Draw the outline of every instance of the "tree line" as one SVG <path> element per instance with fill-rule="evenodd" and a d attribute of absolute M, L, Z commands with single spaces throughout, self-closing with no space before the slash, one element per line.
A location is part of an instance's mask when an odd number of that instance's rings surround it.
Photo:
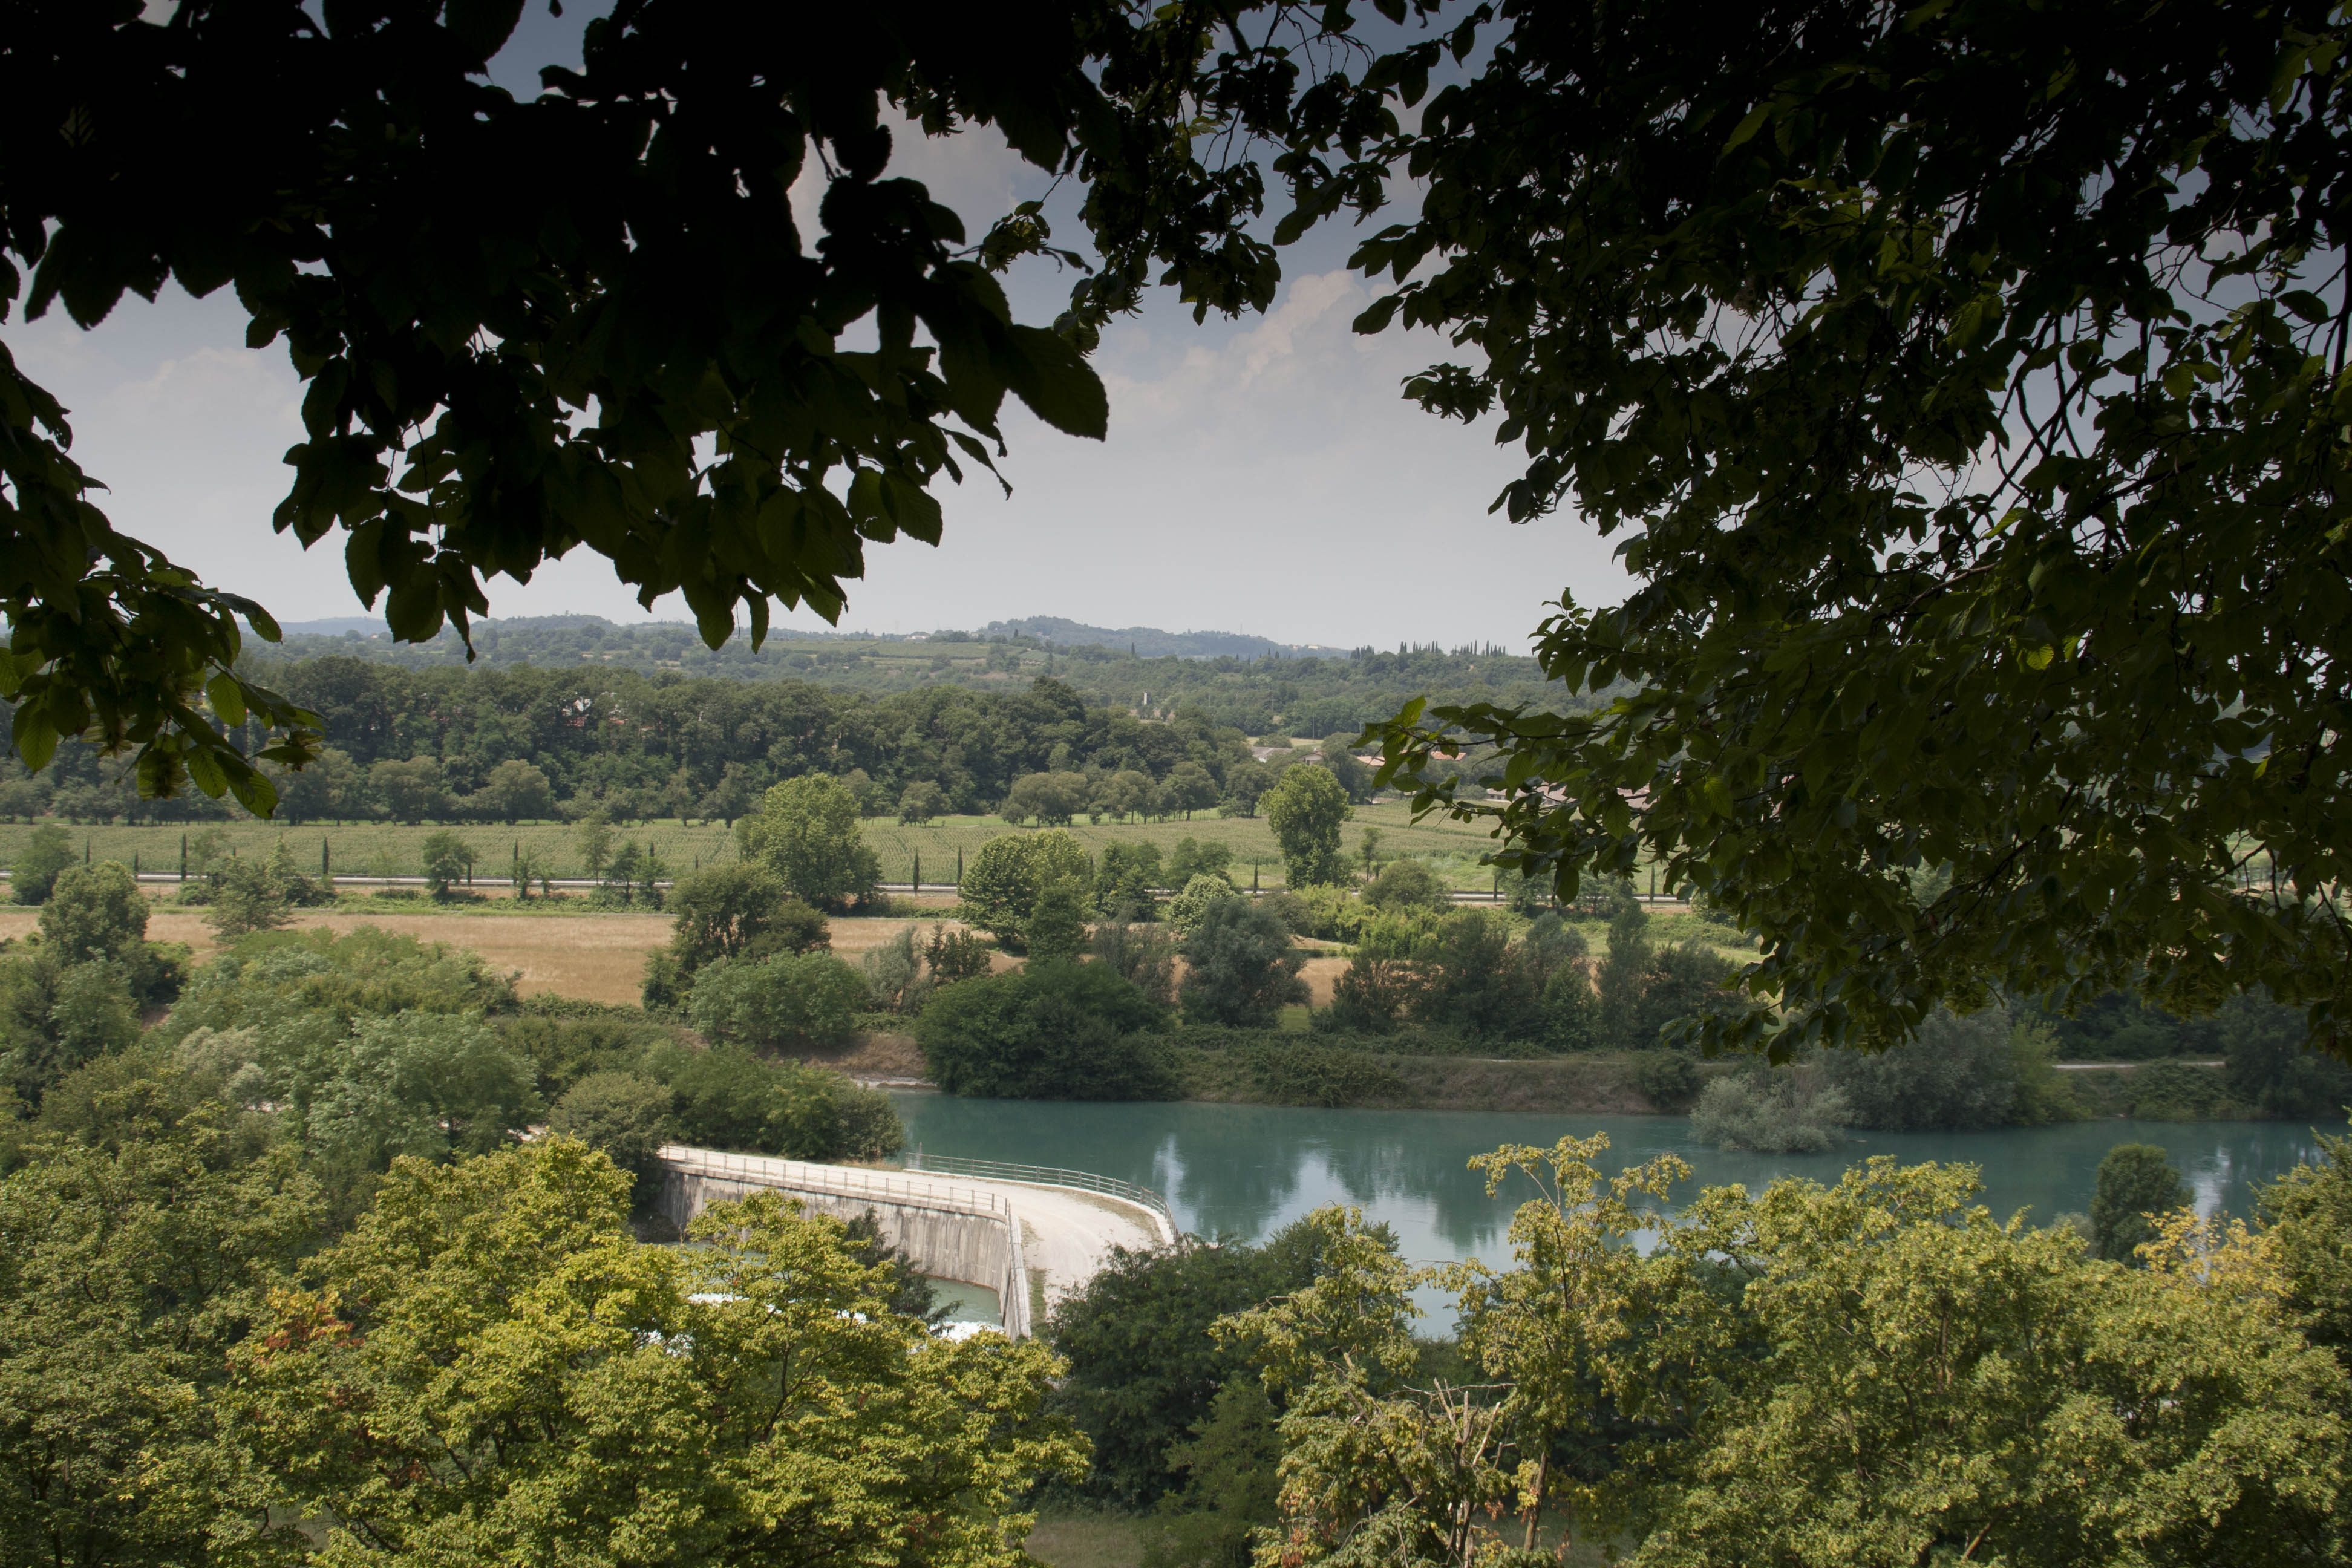
<path fill-rule="evenodd" d="M 1561 702 L 1570 697 L 1565 686 L 1547 680 L 1534 658 L 1473 644 L 1449 648 L 1430 643 L 1244 656 L 1137 656 L 1122 644 L 1046 642 L 1025 632 L 939 630 L 923 641 L 772 636 L 757 650 L 740 635 L 712 650 L 689 626 L 675 622 L 616 624 L 593 616 L 478 621 L 470 632 L 476 659 L 468 664 L 465 642 L 447 631 L 421 645 L 396 642 L 384 636 L 288 634 L 278 646 L 249 652 L 257 678 L 277 687 L 284 665 L 338 656 L 412 670 L 535 668 L 761 680 L 786 679 L 877 696 L 941 685 L 1000 690 L 1049 674 L 1082 691 L 1092 703 L 1165 713 L 1187 703 L 1201 708 L 1215 723 L 1258 734 L 1279 732 L 1318 736 L 1383 721 L 1418 695 L 1446 701 Z"/>
<path fill-rule="evenodd" d="M 938 687 L 876 698 L 793 680 L 764 682 L 544 668 L 412 670 L 337 656 L 289 665 L 272 676 L 293 700 L 322 715 L 324 748 L 304 769 L 275 771 L 279 820 L 509 821 L 602 814 L 611 820 L 741 817 L 772 783 L 815 773 L 844 779 L 868 815 L 1010 814 L 1065 823 L 1076 815 L 1164 816 L 1211 809 L 1254 815 L 1258 797 L 1292 760 L 1326 761 L 1360 798 L 1370 772 L 1348 752 L 1355 732 L 1321 737 L 1262 762 L 1253 756 L 1244 731 L 1187 701 L 1153 719 L 1085 696 L 1062 679 L 1040 676 L 1016 690 Z M 144 800 L 121 767 L 81 742 L 68 742 L 40 773 L 0 781 L 0 816 L 65 816 L 79 820 L 202 820 L 226 817 L 235 808 L 201 795 Z"/>

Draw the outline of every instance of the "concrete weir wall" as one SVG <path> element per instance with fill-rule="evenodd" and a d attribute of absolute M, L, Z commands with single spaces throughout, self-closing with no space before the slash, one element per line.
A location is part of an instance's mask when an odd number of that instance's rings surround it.
<path fill-rule="evenodd" d="M 803 1202 L 807 1211 L 851 1221 L 871 1209 L 887 1243 L 904 1249 L 926 1276 L 982 1286 L 997 1292 L 1005 1332 L 1017 1339 L 1031 1333 L 1028 1278 L 1021 1224 L 1007 1197 L 981 1188 L 912 1175 L 668 1146 L 657 1157 L 662 1177 L 658 1204 L 664 1215 L 681 1229 L 708 1205 L 768 1189 Z"/>

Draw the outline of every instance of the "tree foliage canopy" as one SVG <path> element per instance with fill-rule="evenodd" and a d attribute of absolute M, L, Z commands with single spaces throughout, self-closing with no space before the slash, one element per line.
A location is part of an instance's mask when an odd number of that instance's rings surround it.
<path fill-rule="evenodd" d="M 1496 503 L 1516 521 L 1569 509 L 1610 533 L 1640 583 L 1617 608 L 1562 607 L 1542 628 L 1540 660 L 1570 685 L 1633 688 L 1601 712 L 1576 717 L 1467 705 L 1412 716 L 1389 731 L 1400 775 L 1463 735 L 1500 744 L 1502 805 L 1432 790 L 1421 802 L 1502 818 L 1506 863 L 1552 873 L 1565 890 L 1650 852 L 1766 940 L 1747 984 L 1777 1008 L 1710 1025 L 1725 1039 L 1883 1041 L 1909 1032 L 1940 999 L 1974 1006 L 1993 983 L 2077 1000 L 2134 984 L 2178 1011 L 2201 1011 L 2257 979 L 2327 1020 L 2352 991 L 2345 931 L 2328 895 L 2346 872 L 2341 659 L 2352 633 L 2339 472 L 2347 454 L 2343 23 L 2328 6 L 1948 6 L 1775 5 L 1696 32 L 1674 8 L 1497 7 L 1485 64 L 1430 96 L 1416 127 L 1357 148 L 1307 125 L 1289 163 L 1301 213 L 1381 204 L 1380 176 L 1409 169 L 1427 188 L 1418 214 L 1368 238 L 1354 264 L 1398 283 L 1359 324 L 1433 327 L 1472 353 L 1412 380 L 1408 394 L 1443 416 L 1496 414 L 1528 465 Z M 1381 61 L 1409 101 L 1433 40 Z"/>

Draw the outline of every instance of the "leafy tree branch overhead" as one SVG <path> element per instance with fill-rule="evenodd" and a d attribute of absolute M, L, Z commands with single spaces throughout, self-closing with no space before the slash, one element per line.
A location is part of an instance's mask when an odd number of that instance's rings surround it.
<path fill-rule="evenodd" d="M 1419 213 L 1370 233 L 1354 260 L 1397 283 L 1359 325 L 1433 327 L 1466 352 L 1410 383 L 1407 395 L 1449 417 L 1493 414 L 1528 463 L 1496 505 L 1520 521 L 1568 509 L 1622 542 L 1639 585 L 1615 608 L 1562 605 L 1538 635 L 1546 670 L 1579 689 L 1626 682 L 1624 698 L 1589 716 L 1467 705 L 1405 714 L 1387 731 L 1392 779 L 1467 738 L 1498 746 L 1500 802 L 1433 787 L 1419 804 L 1495 820 L 1506 864 L 1560 881 L 1628 868 L 1645 847 L 1765 940 L 1745 984 L 1766 1007 L 1705 1025 L 1715 1040 L 1770 1047 L 1899 1037 L 1941 1000 L 1975 1005 L 1997 984 L 2073 1003 L 2117 985 L 2190 1013 L 2259 983 L 2338 1038 L 2352 987 L 2338 892 L 2352 844 L 2342 765 L 2352 607 L 2343 483 L 2348 431 L 2344 23 L 2332 5 L 1959 4 L 1767 4 L 1693 22 L 1685 7 L 1504 4 L 1478 16 L 1485 61 L 1431 95 L 1415 128 L 1365 144 L 1304 124 L 1284 162 L 1300 213 L 1379 209 L 1404 173 L 1422 182 Z M 1386 67 L 1405 98 L 1436 45 Z"/>
<path fill-rule="evenodd" d="M 408 640 L 484 611 L 483 575 L 518 577 L 582 544 L 607 557 L 646 601 L 681 592 L 714 646 L 744 613 L 759 638 L 771 597 L 836 616 L 867 543 L 940 537 L 932 479 L 992 465 L 1008 391 L 1060 430 L 1100 438 L 1108 404 L 1074 337 L 1013 321 L 992 270 L 1048 241 L 1035 212 L 1017 212 L 978 241 L 918 183 L 891 177 L 884 100 L 935 134 L 987 122 L 1033 163 L 1060 170 L 1085 139 L 1138 138 L 1087 72 L 1130 36 L 1116 7 L 867 5 L 812 10 L 627 0 L 587 29 L 583 70 L 548 69 L 541 95 L 520 101 L 481 77 L 520 16 L 520 0 L 355 0 L 320 10 L 248 0 L 185 0 L 158 24 L 133 0 L 17 0 L 0 11 L 0 307 L 97 323 L 130 292 L 236 290 L 257 348 L 283 337 L 308 386 L 290 492 L 272 521 L 310 545 L 342 529 L 352 585 Z M 68 454 L 65 413 L 0 351 L 0 607 L 9 617 L 16 751 L 37 766 L 65 733 L 140 749 L 142 785 L 229 790 L 266 815 L 272 789 L 215 727 L 259 719 L 290 763 L 314 744 L 307 715 L 232 674 L 242 614 L 265 638 L 276 631 L 261 607 L 201 584 L 111 527 Z M 824 179 L 818 235 L 799 232 L 788 194 L 812 159 Z M 858 321 L 878 329 L 870 353 L 840 346 Z"/>

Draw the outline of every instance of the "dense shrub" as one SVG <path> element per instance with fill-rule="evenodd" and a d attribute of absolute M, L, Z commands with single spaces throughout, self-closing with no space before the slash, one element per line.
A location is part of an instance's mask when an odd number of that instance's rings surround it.
<path fill-rule="evenodd" d="M 1114 841 L 1105 846 L 1097 866 L 1091 894 L 1096 908 L 1114 921 L 1150 921 L 1158 909 L 1155 889 L 1161 886 L 1167 875 L 1157 843 Z"/>
<path fill-rule="evenodd" d="M 1385 1036 L 1392 1033 L 1412 1009 L 1423 984 L 1419 970 L 1406 960 L 1360 951 L 1350 958 L 1349 967 L 1334 979 L 1331 1005 L 1316 1015 L 1312 1023 L 1318 1031 Z"/>
<path fill-rule="evenodd" d="M 2158 1060 L 2143 1066 L 2130 1075 L 2126 1086 L 2130 1113 L 2141 1120 L 2182 1121 L 2244 1117 L 2250 1110 L 2230 1098 L 2228 1081 L 2220 1070 L 2178 1060 Z"/>
<path fill-rule="evenodd" d="M 1156 1036 L 1166 1016 L 1136 987 L 1101 963 L 1039 963 L 1012 973 L 944 987 L 932 997 L 914 1030 L 931 1076 L 944 1092 L 996 1098 L 1134 1100 L 1164 1098 L 1174 1090 Z"/>
<path fill-rule="evenodd" d="M 1401 858 L 1390 862 L 1362 890 L 1361 900 L 1371 908 L 1385 910 L 1443 910 L 1450 905 L 1450 889 L 1423 859 Z"/>
<path fill-rule="evenodd" d="M 1174 1005 L 1177 945 L 1172 934 L 1160 924 L 1142 925 L 1113 921 L 1098 925 L 1092 935 L 1092 949 L 1095 961 L 1119 974 L 1156 1005 L 1165 1007 Z"/>
<path fill-rule="evenodd" d="M 289 1106 L 306 1142 L 339 1167 L 352 1171 L 383 1171 L 400 1154 L 440 1160 L 499 1148 L 538 1120 L 543 1111 L 530 1063 L 508 1048 L 496 1029 L 479 1016 L 413 1012 L 360 1018 L 342 1049 L 295 1062 L 276 1056 L 262 1037 L 259 1064 L 269 1076 L 271 1098 Z"/>
<path fill-rule="evenodd" d="M 1682 1054 L 1664 1049 L 1636 1053 L 1633 1058 L 1633 1075 L 1636 1089 L 1660 1110 L 1672 1110 L 1687 1104 L 1701 1090 L 1700 1076 L 1694 1063 Z"/>
<path fill-rule="evenodd" d="M 1842 1091 L 1854 1126 L 1892 1131 L 1946 1130 L 1990 1127 L 2008 1123 L 2016 1100 L 2019 1069 L 2009 1042 L 2013 1025 L 2006 1009 L 1995 1006 L 1963 1017 L 1939 1008 L 1923 1022 L 1916 1038 L 1876 1054 L 1840 1049 L 1824 1054 L 1822 1064 L 1831 1085 Z"/>
<path fill-rule="evenodd" d="M 46 901 L 58 876 L 74 864 L 76 859 L 69 835 L 55 824 L 36 825 L 10 865 L 11 896 L 20 904 L 36 905 Z"/>
<path fill-rule="evenodd" d="M 1319 1261 L 1305 1226 L 1292 1226 L 1258 1247 L 1228 1239 L 1213 1245 L 1194 1239 L 1150 1252 L 1114 1248 L 1100 1272 L 1056 1304 L 1042 1332 L 1069 1365 L 1053 1405 L 1091 1439 L 1095 1456 L 1085 1490 L 1102 1500 L 1128 1508 L 1146 1507 L 1183 1483 L 1172 1453 L 1209 1417 L 1219 1391 L 1232 1384 L 1256 1384 L 1256 1370 L 1245 1350 L 1211 1338 L 1209 1328 L 1218 1318 L 1313 1282 Z"/>
<path fill-rule="evenodd" d="M 651 1049 L 676 1040 L 677 1027 L 649 1018 L 637 1009 L 614 1007 L 610 1012 L 577 1016 L 555 1016 L 531 1005 L 541 998 L 526 999 L 522 1014 L 503 1022 L 508 1047 L 532 1063 L 541 1094 L 551 1103 L 562 1098 L 576 1082 L 593 1073 L 640 1071 Z"/>
<path fill-rule="evenodd" d="M 1178 993 L 1188 1021 L 1239 1026 L 1271 1026 L 1283 1006 L 1307 1001 L 1307 988 L 1299 975 L 1305 960 L 1279 919 L 1246 900 L 1231 895 L 1210 902 L 1186 937 L 1183 948 L 1186 970 Z M 1172 903 L 1170 924 L 1177 925 Z"/>
<path fill-rule="evenodd" d="M 644 1182 L 661 1146 L 667 1139 L 673 1107 L 672 1090 L 641 1072 L 608 1071 L 590 1072 L 572 1086 L 551 1108 L 547 1123 L 549 1133 L 577 1138 Z"/>
<path fill-rule="evenodd" d="M 712 962 L 696 977 L 687 1001 L 697 1027 L 711 1039 L 765 1048 L 826 1049 L 846 1041 L 870 996 L 861 973 L 828 952 L 729 959 Z"/>
<path fill-rule="evenodd" d="M 884 1094 L 857 1087 L 837 1072 L 761 1058 L 740 1047 L 723 1044 L 702 1051 L 675 1045 L 658 1048 L 647 1057 L 647 1071 L 671 1091 L 671 1127 L 679 1142 L 691 1145 L 814 1161 L 877 1157 L 903 1146 L 903 1128 Z"/>
<path fill-rule="evenodd" d="M 1392 1070 L 1365 1053 L 1336 1048 L 1313 1039 L 1261 1037 L 1239 1047 L 1235 1054 L 1252 1078 L 1260 1096 L 1269 1103 L 1331 1108 L 1393 1103 L 1405 1099 L 1407 1088 Z"/>
<path fill-rule="evenodd" d="M 2113 1147 L 2098 1166 L 2090 1217 L 2095 1248 L 2099 1256 L 2117 1262 L 2137 1263 L 2136 1248 L 2157 1236 L 2153 1220 L 2192 1203 L 2193 1194 L 2160 1146 L 2128 1142 Z"/>
<path fill-rule="evenodd" d="M 1242 897 L 1223 876 L 1203 873 L 1192 877 L 1165 905 L 1164 919 L 1171 928 L 1179 937 L 1189 937 L 1199 926 L 1214 904 L 1242 900 Z"/>
<path fill-rule="evenodd" d="M 2235 996 L 2216 1014 L 2215 1031 L 2227 1062 L 2227 1084 L 2230 1097 L 2264 1117 L 2331 1117 L 2352 1100 L 2352 1066 L 2310 1048 L 2308 1026 L 2301 1014 L 2256 994 Z"/>
<path fill-rule="evenodd" d="M 1026 950 L 1034 961 L 1072 960 L 1086 950 L 1088 940 L 1085 889 L 1077 882 L 1064 880 L 1052 883 L 1042 889 L 1033 906 L 1024 934 Z"/>
<path fill-rule="evenodd" d="M 677 913 L 667 950 L 648 957 L 644 1001 L 648 1007 L 675 1006 L 681 1001 L 698 972 L 718 960 L 810 952 L 830 946 L 830 928 L 822 911 L 789 892 L 779 874 L 758 860 L 705 867 L 678 879 L 670 891 L 667 906 Z"/>
<path fill-rule="evenodd" d="M 1843 1142 L 1849 1113 L 1842 1092 L 1825 1082 L 1817 1068 L 1808 1065 L 1770 1070 L 1758 1068 L 1718 1077 L 1706 1083 L 1691 1115 L 1692 1134 L 1726 1151 L 1747 1150 L 1767 1152 L 1822 1152 Z"/>

